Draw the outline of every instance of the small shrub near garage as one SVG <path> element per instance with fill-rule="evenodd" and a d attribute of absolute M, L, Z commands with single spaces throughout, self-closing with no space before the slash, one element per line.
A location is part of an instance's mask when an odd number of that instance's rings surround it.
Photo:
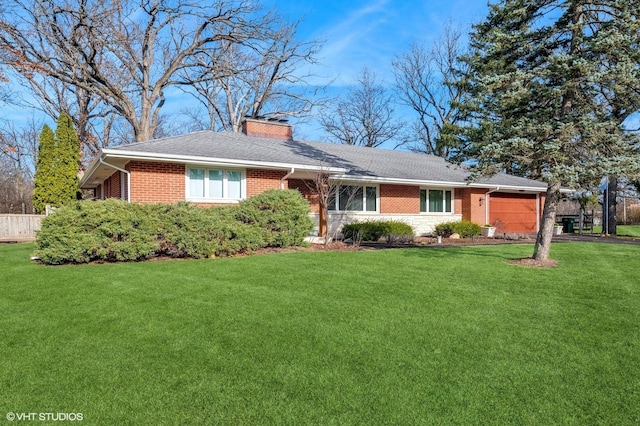
<path fill-rule="evenodd" d="M 350 239 L 357 243 L 361 241 L 369 241 L 376 242 L 384 237 L 388 243 L 400 241 L 407 241 L 412 240 L 414 236 L 414 232 L 411 226 L 401 221 L 368 221 L 366 222 L 356 222 L 344 225 L 342 229 L 342 234 L 345 239 Z"/>
<path fill-rule="evenodd" d="M 456 233 L 462 238 L 466 238 L 476 236 L 481 234 L 482 230 L 481 226 L 472 222 L 468 221 L 461 221 L 459 222 L 448 222 L 437 225 L 435 229 L 436 234 L 447 238 Z"/>
<path fill-rule="evenodd" d="M 37 256 L 46 264 L 83 263 L 94 261 L 138 261 L 160 256 L 200 258 L 250 253 L 264 247 L 283 247 L 300 245 L 313 228 L 308 204 L 297 191 L 270 191 L 234 206 L 201 208 L 187 203 L 144 205 L 127 203 L 119 200 L 111 199 L 100 202 L 82 201 L 62 207 L 43 220 L 41 229 L 37 235 Z"/>

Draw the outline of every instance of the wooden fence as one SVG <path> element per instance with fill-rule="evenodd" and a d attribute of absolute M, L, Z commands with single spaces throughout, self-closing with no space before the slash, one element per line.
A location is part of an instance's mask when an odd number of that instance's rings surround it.
<path fill-rule="evenodd" d="M 0 214 L 0 242 L 22 242 L 35 241 L 36 231 L 40 229 L 42 219 L 46 216 L 42 215 L 31 215 L 9 214 Z"/>

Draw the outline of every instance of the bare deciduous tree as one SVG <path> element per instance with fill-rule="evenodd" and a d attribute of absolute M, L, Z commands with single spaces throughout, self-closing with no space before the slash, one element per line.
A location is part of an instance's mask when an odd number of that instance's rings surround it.
<path fill-rule="evenodd" d="M 33 177 L 35 160 L 37 153 L 38 133 L 42 123 L 37 123 L 33 120 L 24 127 L 19 129 L 9 123 L 0 132 L 0 213 L 31 213 L 33 209 L 31 200 L 33 189 Z"/>
<path fill-rule="evenodd" d="M 62 114 L 68 114 L 73 120 L 78 136 L 81 167 L 98 153 L 99 149 L 123 142 L 118 139 L 114 131 L 116 126 L 123 124 L 115 110 L 103 101 L 95 94 L 80 87 L 76 87 L 47 76 L 33 73 L 24 73 L 20 81 L 33 96 L 33 100 L 25 101 L 14 100 L 13 103 L 29 108 L 33 108 L 43 112 L 54 120 Z"/>
<path fill-rule="evenodd" d="M 216 48 L 199 54 L 197 58 L 198 67 L 184 69 L 185 80 L 191 83 L 185 88 L 189 93 L 193 94 L 206 110 L 206 119 L 199 119 L 201 128 L 239 132 L 244 117 L 252 117 L 281 118 L 291 116 L 302 117 L 307 116 L 317 102 L 314 98 L 316 92 L 311 92 L 307 80 L 311 75 L 302 70 L 303 66 L 317 63 L 315 57 L 321 45 L 318 41 L 300 42 L 296 38 L 298 23 L 289 24 L 274 17 L 273 24 L 274 30 L 266 40 L 257 40 L 249 46 L 227 41 L 220 42 Z M 194 118 L 198 115 L 191 113 Z"/>
<path fill-rule="evenodd" d="M 32 73 L 46 76 L 96 96 L 112 108 L 130 124 L 137 141 L 147 140 L 152 137 L 166 99 L 165 91 L 182 82 L 178 72 L 196 64 L 194 58 L 222 41 L 237 43 L 268 38 L 272 22 L 269 14 L 261 14 L 253 1 L 214 0 L 199 2 L 150 0 L 139 2 L 129 2 L 122 0 L 37 0 L 26 2 L 19 0 L 8 0 L 4 5 L 4 13 L 0 19 L 0 53 L 5 64 L 21 75 Z"/>
<path fill-rule="evenodd" d="M 395 58 L 392 62 L 398 90 L 403 101 L 416 112 L 417 118 L 412 126 L 414 133 L 407 146 L 414 152 L 422 152 L 447 158 L 454 152 L 458 144 L 453 127 L 463 119 L 457 106 L 463 93 L 457 83 L 468 67 L 458 59 L 465 51 L 461 40 L 462 32 L 450 25 L 445 28 L 442 38 L 434 43 L 433 48 L 428 48 L 423 45 L 413 44 L 407 52 Z"/>
<path fill-rule="evenodd" d="M 322 113 L 320 117 L 320 124 L 335 142 L 344 144 L 371 147 L 377 147 L 388 141 L 399 141 L 399 136 L 404 128 L 404 123 L 395 116 L 392 97 L 388 93 L 384 86 L 377 80 L 375 73 L 364 66 L 358 79 L 358 84 L 349 91 L 343 99 L 338 102 L 335 108 Z"/>

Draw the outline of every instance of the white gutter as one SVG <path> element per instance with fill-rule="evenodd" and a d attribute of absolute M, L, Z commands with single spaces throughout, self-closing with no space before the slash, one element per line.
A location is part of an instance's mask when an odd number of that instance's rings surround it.
<path fill-rule="evenodd" d="M 126 170 L 105 162 L 102 158 L 102 156 L 98 156 L 99 163 L 100 163 L 108 167 L 110 167 L 121 172 L 125 173 L 127 176 L 127 202 L 131 203 L 131 196 L 130 198 L 131 188 L 131 183 L 130 172 Z M 102 186 L 105 183 L 103 182 Z"/>
<path fill-rule="evenodd" d="M 291 167 L 290 171 L 283 177 L 281 178 L 280 183 L 281 190 L 284 190 L 285 188 L 285 180 L 286 180 L 295 172 L 295 168 L 293 167 Z"/>
<path fill-rule="evenodd" d="M 497 187 L 485 193 L 485 224 L 489 224 L 489 195 L 494 192 L 496 192 L 500 190 L 500 186 L 497 186 Z"/>

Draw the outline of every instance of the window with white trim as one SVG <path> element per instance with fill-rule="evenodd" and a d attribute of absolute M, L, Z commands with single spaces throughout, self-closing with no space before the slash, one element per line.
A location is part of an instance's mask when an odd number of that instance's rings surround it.
<path fill-rule="evenodd" d="M 453 210 L 453 191 L 440 189 L 420 189 L 420 212 L 427 213 L 451 213 Z"/>
<path fill-rule="evenodd" d="M 240 170 L 212 169 L 197 168 L 189 168 L 187 171 L 187 199 L 193 200 L 202 199 L 225 200 L 239 200 L 244 198 L 245 179 L 244 172 Z"/>
<path fill-rule="evenodd" d="M 378 212 L 378 186 L 340 185 L 335 194 L 332 195 L 329 201 L 329 211 L 351 211 Z"/>

